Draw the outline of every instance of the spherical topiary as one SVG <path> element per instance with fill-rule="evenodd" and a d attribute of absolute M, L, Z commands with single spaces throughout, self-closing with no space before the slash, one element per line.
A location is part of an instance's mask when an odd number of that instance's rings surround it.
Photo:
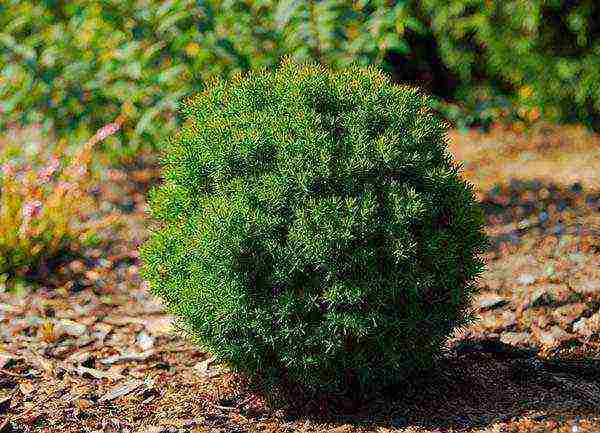
<path fill-rule="evenodd" d="M 332 73 L 317 65 L 298 65 L 286 60 L 276 72 L 259 72 L 215 82 L 183 107 L 188 120 L 182 131 L 167 144 L 164 159 L 164 183 L 151 196 L 153 215 L 163 222 L 142 250 L 145 278 L 195 339 L 216 356 L 252 376 L 296 382 L 310 388 L 333 389 L 350 382 L 370 388 L 405 380 L 415 370 L 429 365 L 450 331 L 468 320 L 465 312 L 483 263 L 477 257 L 485 240 L 482 230 L 483 219 L 469 185 L 458 177 L 458 170 L 446 152 L 445 127 L 428 109 L 428 100 L 415 89 L 393 85 L 379 70 L 356 68 Z"/>

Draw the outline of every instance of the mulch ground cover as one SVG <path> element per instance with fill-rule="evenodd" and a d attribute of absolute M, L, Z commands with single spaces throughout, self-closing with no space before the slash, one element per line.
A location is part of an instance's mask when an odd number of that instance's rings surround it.
<path fill-rule="evenodd" d="M 210 355 L 187 341 L 140 278 L 137 248 L 145 239 L 150 222 L 146 213 L 145 193 L 159 178 L 154 163 L 142 160 L 128 169 L 109 169 L 100 190 L 104 211 L 120 210 L 127 224 L 104 234 L 109 240 L 104 249 L 91 249 L 54 267 L 51 273 L 38 279 L 35 289 L 0 293 L 0 432 L 132 432 L 145 433 L 188 432 L 425 432 L 448 431 L 521 432 L 600 432 L 600 174 L 589 167 L 600 167 L 600 139 L 570 130 L 553 132 L 545 138 L 520 136 L 506 140 L 506 133 L 453 135 L 452 152 L 465 162 L 465 176 L 474 182 L 486 216 L 491 243 L 486 255 L 488 269 L 480 281 L 481 292 L 472 305 L 480 320 L 455 334 L 435 369 L 414 379 L 413 383 L 367 396 L 349 392 L 343 395 L 313 396 L 289 390 L 290 398 L 269 404 L 259 385 L 250 385 L 223 366 L 214 364 Z"/>

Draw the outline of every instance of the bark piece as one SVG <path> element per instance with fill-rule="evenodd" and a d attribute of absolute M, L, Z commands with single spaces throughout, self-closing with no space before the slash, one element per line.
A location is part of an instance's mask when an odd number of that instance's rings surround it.
<path fill-rule="evenodd" d="M 137 380 L 133 380 L 121 385 L 115 387 L 109 392 L 99 399 L 100 403 L 108 401 L 111 401 L 124 396 L 136 390 L 144 384 L 144 382 Z"/>

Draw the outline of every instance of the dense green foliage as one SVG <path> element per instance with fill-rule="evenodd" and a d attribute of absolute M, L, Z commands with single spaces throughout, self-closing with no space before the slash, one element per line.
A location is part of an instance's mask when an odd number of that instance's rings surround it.
<path fill-rule="evenodd" d="M 596 0 L 496 0 L 423 0 L 423 7 L 428 18 L 430 30 L 435 37 L 444 63 L 457 74 L 461 83 L 454 97 L 473 107 L 479 106 L 484 115 L 494 119 L 503 115 L 502 106 L 509 109 L 516 117 L 532 121 L 540 117 L 555 121 L 581 122 L 596 129 L 600 128 L 600 28 L 600 3 Z"/>
<path fill-rule="evenodd" d="M 554 120 L 578 120 L 594 127 L 600 112 L 599 74 L 600 38 L 598 27 L 599 3 L 594 0 L 495 0 L 353 1 L 197 0 L 2 0 L 0 10 L 0 129 L 13 122 L 26 123 L 41 122 L 78 143 L 85 142 L 95 131 L 121 114 L 128 118 L 120 133 L 108 142 L 133 151 L 141 144 L 155 146 L 176 127 L 175 107 L 181 99 L 199 89 L 209 76 L 229 76 L 234 72 L 261 67 L 274 68 L 285 54 L 299 61 L 314 60 L 337 69 L 355 62 L 364 66 L 374 63 L 393 73 L 397 79 L 426 85 L 428 75 L 445 84 L 444 75 L 452 74 L 458 85 L 435 90 L 445 97 L 460 102 L 466 109 L 457 110 L 455 105 L 438 104 L 445 115 L 459 123 L 480 123 L 508 116 L 532 120 L 541 115 Z"/>
<path fill-rule="evenodd" d="M 482 265 L 477 256 L 484 244 L 483 217 L 469 185 L 458 177 L 458 169 L 446 152 L 445 127 L 429 110 L 429 100 L 415 89 L 393 85 L 387 77 L 374 68 L 353 67 L 332 73 L 321 67 L 287 61 L 275 72 L 253 73 L 210 84 L 204 92 L 184 104 L 185 126 L 166 146 L 164 160 L 164 184 L 152 193 L 152 211 L 161 223 L 142 250 L 144 273 L 153 292 L 162 298 L 192 336 L 213 353 L 242 371 L 276 380 L 286 379 L 316 388 L 332 388 L 347 382 L 374 388 L 401 380 L 430 364 L 450 330 L 468 321 L 465 311 Z"/>
<path fill-rule="evenodd" d="M 173 113 L 179 100 L 190 86 L 200 81 L 192 75 L 191 67 L 203 71 L 209 62 L 193 61 L 186 51 L 187 44 L 198 32 L 193 24 L 194 10 L 187 7 L 192 1 L 168 2 L 161 7 L 162 2 L 125 0 L 101 1 L 33 1 L 7 0 L 0 7 L 0 67 L 2 80 L 0 90 L 0 108 L 5 114 L 0 121 L 3 127 L 9 122 L 41 122 L 80 142 L 85 142 L 97 129 L 114 120 L 122 113 L 131 119 L 118 136 L 134 148 L 143 140 L 154 142 L 163 138 L 163 131 L 174 128 Z"/>
<path fill-rule="evenodd" d="M 234 72 L 259 67 L 274 67 L 285 53 L 293 53 L 297 59 L 318 58 L 333 64 L 344 64 L 360 58 L 364 63 L 381 60 L 382 48 L 398 43 L 391 33 L 400 14 L 398 7 L 386 11 L 382 0 L 349 8 L 342 2 L 324 2 L 309 10 L 299 2 L 254 1 L 138 0 L 4 0 L 0 7 L 0 129 L 13 122 L 24 123 L 41 122 L 78 143 L 84 142 L 98 129 L 123 114 L 129 119 L 119 134 L 110 140 L 114 146 L 120 141 L 131 152 L 143 144 L 157 145 L 176 125 L 175 111 L 178 101 L 198 88 L 210 76 L 227 76 Z"/>

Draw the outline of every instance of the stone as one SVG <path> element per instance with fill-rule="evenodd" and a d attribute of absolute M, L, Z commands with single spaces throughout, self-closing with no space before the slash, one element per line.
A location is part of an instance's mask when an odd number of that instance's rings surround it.
<path fill-rule="evenodd" d="M 517 278 L 517 282 L 522 285 L 526 285 L 525 286 L 533 284 L 535 282 L 535 278 L 533 275 L 529 274 L 522 274 Z"/>
<path fill-rule="evenodd" d="M 143 350 L 141 351 L 147 351 L 153 348 L 155 342 L 155 338 L 151 336 L 147 333 L 145 331 L 141 331 L 137 336 L 136 340 L 136 344 Z"/>

